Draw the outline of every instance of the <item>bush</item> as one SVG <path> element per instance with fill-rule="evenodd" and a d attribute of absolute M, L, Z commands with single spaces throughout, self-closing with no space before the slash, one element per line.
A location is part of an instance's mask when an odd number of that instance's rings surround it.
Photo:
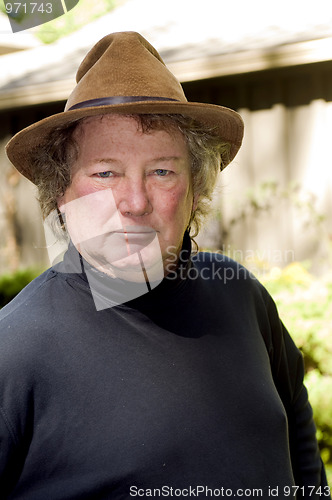
<path fill-rule="evenodd" d="M 40 272 L 34 269 L 25 269 L 23 270 L 18 270 L 13 273 L 0 276 L 0 309 L 4 306 L 9 302 L 31 281 L 37 276 Z"/>
<path fill-rule="evenodd" d="M 308 389 L 317 429 L 317 436 L 323 460 L 326 466 L 329 483 L 332 484 L 332 343 L 331 339 L 332 329 L 332 272 L 320 279 L 312 277 L 305 266 L 298 263 L 294 263 L 282 270 L 274 270 L 263 281 L 277 303 L 280 315 L 295 342 L 303 353 L 306 371 L 305 384 Z"/>

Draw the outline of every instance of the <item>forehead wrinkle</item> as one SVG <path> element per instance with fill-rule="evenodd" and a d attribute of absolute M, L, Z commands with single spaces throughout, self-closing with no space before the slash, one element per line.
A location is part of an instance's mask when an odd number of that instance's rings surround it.
<path fill-rule="evenodd" d="M 91 163 L 100 163 L 117 164 L 122 163 L 121 160 L 116 159 L 112 158 L 96 158 L 91 160 Z"/>
<path fill-rule="evenodd" d="M 181 156 L 171 155 L 173 156 L 162 156 L 160 157 L 158 156 L 154 158 L 150 159 L 147 160 L 147 164 L 161 162 L 168 162 L 172 161 L 179 162 L 185 160 L 186 160 L 186 158 Z M 122 164 L 122 160 L 118 159 L 105 157 L 106 158 L 93 158 L 90 163 L 97 163 L 116 164 Z"/>
<path fill-rule="evenodd" d="M 188 161 L 191 168 L 191 162 L 189 150 L 187 142 L 181 132 L 177 130 L 154 129 L 148 132 L 140 131 L 138 127 L 137 132 L 141 135 L 150 136 L 156 133 L 165 133 L 174 140 L 183 142 L 185 146 L 185 155 L 180 154 L 168 155 L 156 156 L 155 158 L 151 157 L 151 159 L 146 158 L 146 164 L 151 164 L 159 162 L 175 161 L 177 163 L 184 161 Z M 89 127 L 92 123 L 101 124 L 103 123 L 103 119 L 107 119 L 110 117 L 106 116 L 91 117 L 82 121 L 78 126 L 74 132 L 74 138 L 76 139 L 76 143 L 78 147 L 78 159 L 82 154 L 82 148 L 84 151 L 84 141 L 89 133 Z M 122 158 L 117 158 L 107 157 L 107 151 L 105 157 L 98 158 L 98 153 L 87 161 L 86 166 L 90 166 L 94 163 L 113 165 L 121 165 L 124 163 Z M 137 121 L 132 117 L 115 115 L 111 117 L 111 124 L 113 120 L 117 124 L 117 120 L 126 121 Z M 123 153 L 129 152 L 124 147 Z"/>

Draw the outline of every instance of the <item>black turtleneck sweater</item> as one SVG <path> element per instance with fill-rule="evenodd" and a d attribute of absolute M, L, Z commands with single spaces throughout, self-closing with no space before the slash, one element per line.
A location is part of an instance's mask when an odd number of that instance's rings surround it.
<path fill-rule="evenodd" d="M 262 498 L 289 498 L 298 485 L 298 498 L 329 498 L 315 438 L 315 430 L 303 380 L 302 357 L 278 318 L 274 303 L 264 288 L 242 267 L 221 255 L 199 254 L 187 264 L 183 262 L 177 276 L 171 276 L 151 291 L 129 302 L 96 310 L 86 274 L 72 267 L 72 260 L 67 256 L 64 263 L 47 271 L 25 288 L 0 314 L 0 498 L 29 500 L 120 499 L 159 497 L 195 497 L 202 498 L 254 496 Z M 111 282 L 103 277 L 96 288 L 101 297 Z M 315 491 L 321 485 L 321 496 Z"/>

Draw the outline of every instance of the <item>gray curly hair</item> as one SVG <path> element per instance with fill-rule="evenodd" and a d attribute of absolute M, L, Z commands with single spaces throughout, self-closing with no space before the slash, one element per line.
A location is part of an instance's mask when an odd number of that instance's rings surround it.
<path fill-rule="evenodd" d="M 198 196 L 198 203 L 192 214 L 190 222 L 190 235 L 192 239 L 198 234 L 205 217 L 209 213 L 213 191 L 217 180 L 218 171 L 229 163 L 230 144 L 222 141 L 212 130 L 190 118 L 185 116 L 168 114 L 164 115 L 144 114 L 126 115 L 136 119 L 143 133 L 148 133 L 155 130 L 164 130 L 170 133 L 175 130 L 179 130 L 185 138 L 187 143 L 191 162 L 192 179 L 194 196 Z M 45 142 L 31 153 L 30 160 L 34 173 L 33 181 L 37 186 L 39 194 L 39 201 L 44 219 L 49 216 L 52 212 L 57 213 L 57 201 L 64 193 L 71 182 L 71 166 L 78 157 L 78 146 L 74 139 L 74 132 L 86 118 L 68 123 L 65 127 L 52 130 Z"/>

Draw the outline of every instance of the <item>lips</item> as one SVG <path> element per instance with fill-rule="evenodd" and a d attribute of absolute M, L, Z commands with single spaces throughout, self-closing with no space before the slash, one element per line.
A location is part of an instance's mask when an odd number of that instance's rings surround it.
<path fill-rule="evenodd" d="M 124 240 L 122 240 L 125 244 L 127 249 L 128 255 L 135 254 L 133 253 L 139 252 L 145 247 L 149 245 L 154 239 L 156 235 L 156 231 L 150 227 L 134 226 L 126 226 L 124 229 L 114 232 L 115 238 L 118 234 L 119 241 L 124 238 Z"/>
<path fill-rule="evenodd" d="M 114 230 L 113 232 L 117 233 L 134 234 L 156 234 L 156 230 L 148 226 L 127 225 L 123 227 L 124 228 Z"/>
<path fill-rule="evenodd" d="M 123 268 L 135 266 L 141 268 L 141 259 L 149 255 L 153 261 L 160 259 L 160 249 L 156 231 L 152 228 L 148 226 L 139 226 L 127 226 L 106 231 L 99 235 L 89 239 L 80 242 L 79 249 L 83 257 L 89 261 L 89 257 L 93 259 L 94 266 L 99 268 L 105 266 L 113 265 L 118 266 L 119 264 Z"/>
<path fill-rule="evenodd" d="M 103 247 L 104 249 L 108 248 L 107 253 L 109 262 L 113 262 L 132 255 L 141 251 L 152 243 L 156 236 L 156 231 L 150 227 L 142 226 L 127 226 L 125 227 L 111 230 L 90 241 L 89 245 L 91 251 L 94 246 L 93 254 L 98 255 L 98 248 Z"/>

